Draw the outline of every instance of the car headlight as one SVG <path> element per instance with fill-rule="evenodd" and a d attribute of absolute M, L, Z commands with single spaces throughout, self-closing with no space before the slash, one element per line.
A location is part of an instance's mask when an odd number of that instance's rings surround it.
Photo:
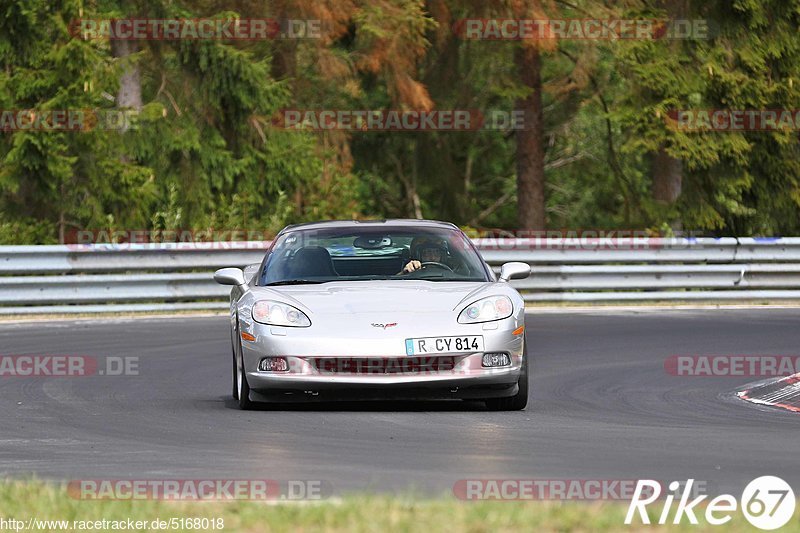
<path fill-rule="evenodd" d="M 461 311 L 458 317 L 458 322 L 466 324 L 486 322 L 498 320 L 510 317 L 513 311 L 513 305 L 510 299 L 506 296 L 491 296 L 479 300 L 470 304 Z"/>
<path fill-rule="evenodd" d="M 311 325 L 310 320 L 307 315 L 300 310 L 292 306 L 275 301 L 267 300 L 260 300 L 255 303 L 252 308 L 252 318 L 257 322 L 270 325 L 296 327 L 307 327 Z"/>

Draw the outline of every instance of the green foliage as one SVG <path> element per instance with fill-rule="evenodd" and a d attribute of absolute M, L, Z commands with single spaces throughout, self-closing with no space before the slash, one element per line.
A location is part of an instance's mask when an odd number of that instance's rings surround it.
<path fill-rule="evenodd" d="M 690 18 L 707 18 L 715 21 L 711 39 L 620 43 L 615 59 L 624 76 L 623 89 L 615 103 L 613 117 L 626 133 L 622 137 L 623 151 L 627 157 L 639 158 L 664 146 L 670 155 L 684 162 L 683 191 L 675 207 L 669 211 L 646 202 L 646 220 L 653 224 L 664 223 L 677 216 L 685 228 L 739 235 L 760 234 L 788 234 L 798 231 L 800 204 L 798 200 L 798 132 L 768 131 L 696 132 L 668 126 L 667 114 L 672 110 L 705 110 L 722 109 L 743 110 L 798 109 L 800 93 L 792 80 L 797 78 L 800 61 L 800 40 L 797 35 L 800 24 L 800 3 L 795 0 L 736 1 L 730 9 L 726 2 L 694 3 Z"/>
<path fill-rule="evenodd" d="M 516 144 L 514 130 L 401 132 L 285 131 L 271 122 L 280 109 L 460 109 L 511 112 L 523 92 L 512 58 L 517 42 L 461 40 L 451 29 L 458 18 L 509 17 L 508 4 L 499 1 L 331 0 L 280 3 L 83 0 L 5 0 L 0 3 L 0 109 L 114 111 L 122 74 L 132 68 L 139 71 L 143 106 L 128 130 L 91 129 L 80 132 L 0 131 L 0 243 L 52 243 L 76 229 L 251 229 L 274 232 L 287 223 L 326 218 L 426 216 L 477 228 L 514 228 L 516 224 Z M 668 114 L 677 109 L 800 109 L 800 0 L 687 1 L 685 18 L 713 20 L 711 39 L 634 41 L 559 41 L 543 48 L 547 214 L 550 228 L 653 228 L 659 232 L 676 228 L 721 234 L 791 234 L 800 231 L 800 149 L 797 132 L 693 132 L 673 127 Z M 323 18 L 326 38 L 295 41 L 146 41 L 132 54 L 117 58 L 109 40 L 82 40 L 69 35 L 70 22 L 77 18 L 142 17 L 275 17 L 282 12 L 297 18 Z M 550 16 L 565 18 L 670 17 L 661 1 L 635 0 L 611 7 L 584 0 L 568 3 L 543 3 Z M 653 154 L 661 150 L 682 162 L 682 191 L 676 203 L 656 203 L 651 195 Z"/>

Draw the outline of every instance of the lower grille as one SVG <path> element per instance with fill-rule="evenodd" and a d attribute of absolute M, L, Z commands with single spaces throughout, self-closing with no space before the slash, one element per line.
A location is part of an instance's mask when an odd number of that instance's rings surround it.
<path fill-rule="evenodd" d="M 341 357 L 313 358 L 309 361 L 320 374 L 341 374 L 378 375 L 415 374 L 452 371 L 457 363 L 456 357 L 450 356 L 439 356 L 437 357 L 407 357 L 385 358 L 363 357 Z"/>

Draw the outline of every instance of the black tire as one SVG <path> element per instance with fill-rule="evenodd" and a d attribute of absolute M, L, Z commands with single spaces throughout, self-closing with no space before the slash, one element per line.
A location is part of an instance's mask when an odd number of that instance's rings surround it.
<path fill-rule="evenodd" d="M 238 352 L 234 354 L 234 384 L 236 399 L 241 410 L 249 410 L 253 408 L 254 404 L 250 399 L 250 388 L 246 377 L 246 373 L 243 367 L 243 355 L 241 345 L 241 341 L 238 336 L 238 325 L 236 329 L 237 334 L 236 345 L 235 345 Z"/>
<path fill-rule="evenodd" d="M 518 393 L 509 397 L 485 399 L 485 403 L 488 409 L 494 411 L 507 411 L 522 410 L 526 408 L 528 401 L 528 361 L 527 344 L 525 344 L 523 350 L 523 359 L 520 377 L 518 383 Z"/>
<path fill-rule="evenodd" d="M 232 345 L 232 398 L 237 401 L 239 400 L 237 381 L 237 362 L 235 350 Z"/>
<path fill-rule="evenodd" d="M 235 344 L 238 339 L 238 315 L 236 318 L 236 324 L 231 332 L 232 374 L 232 398 L 238 402 L 239 398 L 237 380 L 237 356 Z"/>
<path fill-rule="evenodd" d="M 238 402 L 240 410 L 251 410 L 254 406 L 254 402 L 251 401 L 249 396 L 250 394 L 250 388 L 247 381 L 246 374 L 242 370 L 242 386 L 241 391 L 239 395 Z"/>

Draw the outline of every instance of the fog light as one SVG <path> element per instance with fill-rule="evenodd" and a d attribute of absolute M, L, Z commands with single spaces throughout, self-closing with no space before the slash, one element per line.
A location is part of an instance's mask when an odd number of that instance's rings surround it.
<path fill-rule="evenodd" d="M 482 360 L 482 367 L 497 367 L 510 366 L 511 362 L 509 355 L 505 353 L 484 353 Z"/>
<path fill-rule="evenodd" d="M 259 364 L 258 369 L 261 371 L 288 371 L 288 363 L 286 359 L 282 357 L 268 357 L 262 359 Z"/>

